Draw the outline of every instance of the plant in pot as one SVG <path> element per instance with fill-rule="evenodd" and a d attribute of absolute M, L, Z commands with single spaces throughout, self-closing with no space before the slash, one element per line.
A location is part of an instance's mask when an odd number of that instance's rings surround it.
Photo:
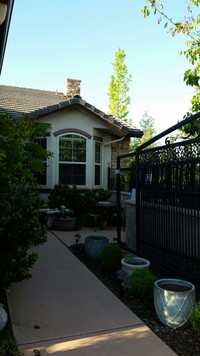
<path fill-rule="evenodd" d="M 169 278 L 160 279 L 154 282 L 154 304 L 156 313 L 158 318 L 163 324 L 168 326 L 174 329 L 176 329 L 184 325 L 189 319 L 195 304 L 195 297 L 196 291 L 195 286 L 191 283 L 187 281 L 180 279 Z"/>
<path fill-rule="evenodd" d="M 66 208 L 66 206 L 62 205 L 61 205 L 58 213 L 55 213 L 53 220 L 53 227 L 55 230 L 62 231 L 71 231 L 75 229 L 76 222 L 76 218 L 74 215 L 74 211 L 71 209 Z"/>
<path fill-rule="evenodd" d="M 60 210 L 61 205 L 62 206 L 66 206 L 64 207 L 69 210 L 69 212 L 65 211 L 65 213 L 69 218 L 73 211 L 73 217 L 76 217 L 77 221 L 79 218 L 80 220 L 84 213 L 83 204 L 83 198 L 80 192 L 75 185 L 72 187 L 64 183 L 58 183 L 60 184 L 56 184 L 49 194 L 49 206 L 52 210 L 56 208 Z"/>
<path fill-rule="evenodd" d="M 138 269 L 145 268 L 149 268 L 150 264 L 151 263 L 147 260 L 143 258 L 131 255 L 126 255 L 121 261 L 122 270 L 128 275 L 132 274 L 133 271 Z"/>

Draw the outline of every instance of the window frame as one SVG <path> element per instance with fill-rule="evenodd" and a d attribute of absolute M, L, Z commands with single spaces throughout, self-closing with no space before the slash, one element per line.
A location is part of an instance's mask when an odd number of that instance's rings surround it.
<path fill-rule="evenodd" d="M 87 182 L 87 137 L 79 133 L 71 132 L 66 132 L 58 136 L 58 182 L 62 182 L 67 184 L 71 186 L 75 185 L 81 187 L 85 187 Z M 81 161 L 73 161 L 73 159 L 68 161 L 60 160 L 60 139 L 65 136 L 72 136 L 81 137 L 85 142 L 85 160 Z M 75 180 L 78 179 L 78 175 L 71 176 L 70 170 L 71 168 L 72 171 L 75 166 L 82 166 L 86 169 L 83 170 L 82 178 L 84 174 L 84 182 L 78 181 Z M 61 172 L 61 170 L 60 172 L 62 165 L 64 168 L 64 165 L 68 166 L 69 169 L 68 174 L 71 178 L 70 181 L 66 179 L 62 179 Z M 64 176 L 67 178 L 67 174 L 63 174 L 63 178 Z M 72 148 L 72 159 L 73 157 L 73 146 Z"/>

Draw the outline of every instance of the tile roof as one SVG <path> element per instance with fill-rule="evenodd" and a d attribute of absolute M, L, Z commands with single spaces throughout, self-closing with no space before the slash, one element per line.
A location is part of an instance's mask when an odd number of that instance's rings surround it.
<path fill-rule="evenodd" d="M 11 114 L 17 121 L 22 115 L 27 115 L 31 118 L 37 118 L 71 106 L 80 106 L 84 110 L 92 114 L 98 118 L 113 129 L 121 132 L 122 135 L 127 135 L 133 137 L 142 137 L 142 131 L 115 117 L 107 114 L 98 109 L 82 99 L 81 97 L 76 95 L 72 98 L 67 98 L 63 93 L 32 89 L 16 87 L 10 86 L 0 85 L 0 112 L 5 112 Z"/>

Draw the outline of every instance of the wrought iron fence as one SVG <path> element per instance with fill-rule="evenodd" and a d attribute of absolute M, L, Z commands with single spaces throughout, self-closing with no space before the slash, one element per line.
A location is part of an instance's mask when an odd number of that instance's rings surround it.
<path fill-rule="evenodd" d="M 171 144 L 167 138 L 166 142 L 167 144 L 149 149 L 148 146 L 154 142 L 185 125 L 194 122 L 200 118 L 200 112 L 175 125 L 153 139 L 138 148 L 136 151 L 126 155 L 119 156 L 117 165 L 119 174 L 120 170 L 120 160 L 125 157 L 130 157 L 135 156 L 135 182 L 136 190 L 137 252 L 160 266 L 169 268 L 175 272 L 196 279 L 200 279 L 200 137 L 184 140 Z M 118 204 L 120 204 L 120 174 L 117 175 L 117 196 Z M 118 227 L 118 237 L 120 241 L 120 227 Z"/>

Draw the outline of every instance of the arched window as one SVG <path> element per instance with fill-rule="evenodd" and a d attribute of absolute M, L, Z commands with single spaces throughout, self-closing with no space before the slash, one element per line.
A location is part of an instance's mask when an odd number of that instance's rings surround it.
<path fill-rule="evenodd" d="M 59 137 L 59 182 L 65 183 L 71 185 L 86 185 L 86 139 L 82 136 L 74 134 L 68 134 Z"/>

